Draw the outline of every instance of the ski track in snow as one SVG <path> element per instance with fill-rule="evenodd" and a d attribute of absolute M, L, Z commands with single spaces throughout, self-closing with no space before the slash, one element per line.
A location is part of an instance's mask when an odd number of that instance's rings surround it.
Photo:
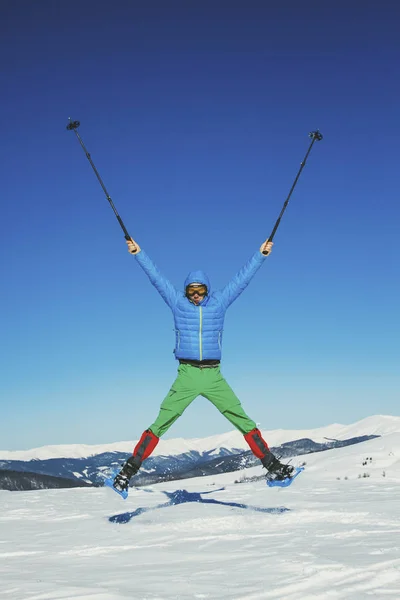
<path fill-rule="evenodd" d="M 329 468 L 328 453 L 305 457 L 310 465 L 289 489 L 269 489 L 263 481 L 234 484 L 239 474 L 234 473 L 160 484 L 150 489 L 132 489 L 126 502 L 107 488 L 89 489 L 45 490 L 26 492 L 0 492 L 0 600 L 299 600 L 358 600 L 400 598 L 400 528 L 398 502 L 400 491 L 400 473 L 397 467 L 393 477 L 382 477 L 380 467 L 368 478 L 341 480 L 324 474 Z M 267 509 L 284 507 L 289 510 L 280 514 L 271 514 L 219 504 L 192 502 L 156 508 L 169 500 L 162 492 L 185 488 L 191 492 L 211 492 L 203 498 Z M 109 523 L 109 516 L 133 512 L 139 508 L 147 509 L 123 524 Z M 356 450 L 341 450 L 344 461 Z M 259 467 L 247 470 L 248 475 L 262 474 Z"/>

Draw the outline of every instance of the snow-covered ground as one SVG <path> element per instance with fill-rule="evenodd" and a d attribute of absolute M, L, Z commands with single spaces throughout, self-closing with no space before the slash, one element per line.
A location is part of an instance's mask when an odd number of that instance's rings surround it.
<path fill-rule="evenodd" d="M 202 599 L 246 600 L 273 599 L 277 600 L 338 599 L 348 600 L 400 598 L 400 433 L 388 433 L 382 437 L 361 444 L 295 458 L 295 465 L 307 461 L 306 470 L 289 489 L 269 489 L 263 481 L 234 484 L 235 478 L 263 473 L 260 467 L 241 472 L 161 484 L 148 489 L 132 489 L 126 502 L 108 489 L 77 489 L 24 492 L 0 492 L 0 600 L 170 600 Z M 186 488 L 192 495 L 187 501 L 173 506 L 163 492 Z M 108 521 L 113 515 L 119 523 Z M 199 502 L 200 498 L 217 502 Z"/>

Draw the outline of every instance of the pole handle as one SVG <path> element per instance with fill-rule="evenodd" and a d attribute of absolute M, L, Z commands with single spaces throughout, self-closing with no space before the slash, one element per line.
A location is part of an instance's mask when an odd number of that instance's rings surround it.
<path fill-rule="evenodd" d="M 266 256 L 267 256 L 271 253 L 267 251 L 262 251 L 262 254 Z M 271 236 L 266 240 L 265 244 L 267 244 L 267 243 L 272 241 L 272 237 Z"/>

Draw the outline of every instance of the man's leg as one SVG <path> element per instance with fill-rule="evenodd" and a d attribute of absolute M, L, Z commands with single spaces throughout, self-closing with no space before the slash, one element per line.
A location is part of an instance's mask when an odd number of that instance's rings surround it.
<path fill-rule="evenodd" d="M 178 375 L 171 388 L 161 405 L 159 414 L 156 420 L 148 429 L 144 431 L 139 441 L 135 447 L 132 455 L 126 462 L 114 480 L 114 487 L 120 490 L 128 487 L 130 478 L 137 473 L 140 468 L 143 461 L 150 456 L 157 445 L 160 438 L 182 414 L 189 405 L 199 394 L 195 378 L 191 377 L 186 365 L 180 365 L 178 369 Z"/>
<path fill-rule="evenodd" d="M 270 470 L 278 467 L 280 463 L 270 451 L 266 441 L 263 438 L 254 421 L 249 418 L 243 409 L 239 399 L 228 384 L 220 372 L 220 368 L 208 369 L 207 385 L 202 393 L 208 400 L 212 402 L 225 417 L 243 434 L 245 439 L 254 455 L 261 460 L 263 466 Z"/>
<path fill-rule="evenodd" d="M 239 399 L 220 372 L 220 367 L 209 369 L 204 369 L 204 388 L 201 393 L 205 397 L 244 435 L 248 434 L 252 430 L 256 429 L 256 423 L 250 419 L 243 409 Z"/>
<path fill-rule="evenodd" d="M 198 382 L 191 370 L 195 368 L 187 365 L 180 365 L 178 369 L 178 375 L 166 397 L 161 404 L 159 413 L 154 423 L 148 428 L 152 433 L 159 438 L 167 431 L 178 418 L 182 415 L 184 411 L 199 394 Z"/>

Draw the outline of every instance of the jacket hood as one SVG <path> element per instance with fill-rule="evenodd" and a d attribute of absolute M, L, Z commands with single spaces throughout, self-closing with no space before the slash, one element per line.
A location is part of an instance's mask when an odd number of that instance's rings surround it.
<path fill-rule="evenodd" d="M 209 278 L 208 277 L 204 272 L 200 270 L 195 270 L 197 271 L 191 271 L 188 275 L 185 281 L 184 286 L 184 290 L 186 291 L 187 286 L 192 283 L 199 283 L 203 284 L 207 286 L 208 295 L 209 295 L 211 291 Z"/>

